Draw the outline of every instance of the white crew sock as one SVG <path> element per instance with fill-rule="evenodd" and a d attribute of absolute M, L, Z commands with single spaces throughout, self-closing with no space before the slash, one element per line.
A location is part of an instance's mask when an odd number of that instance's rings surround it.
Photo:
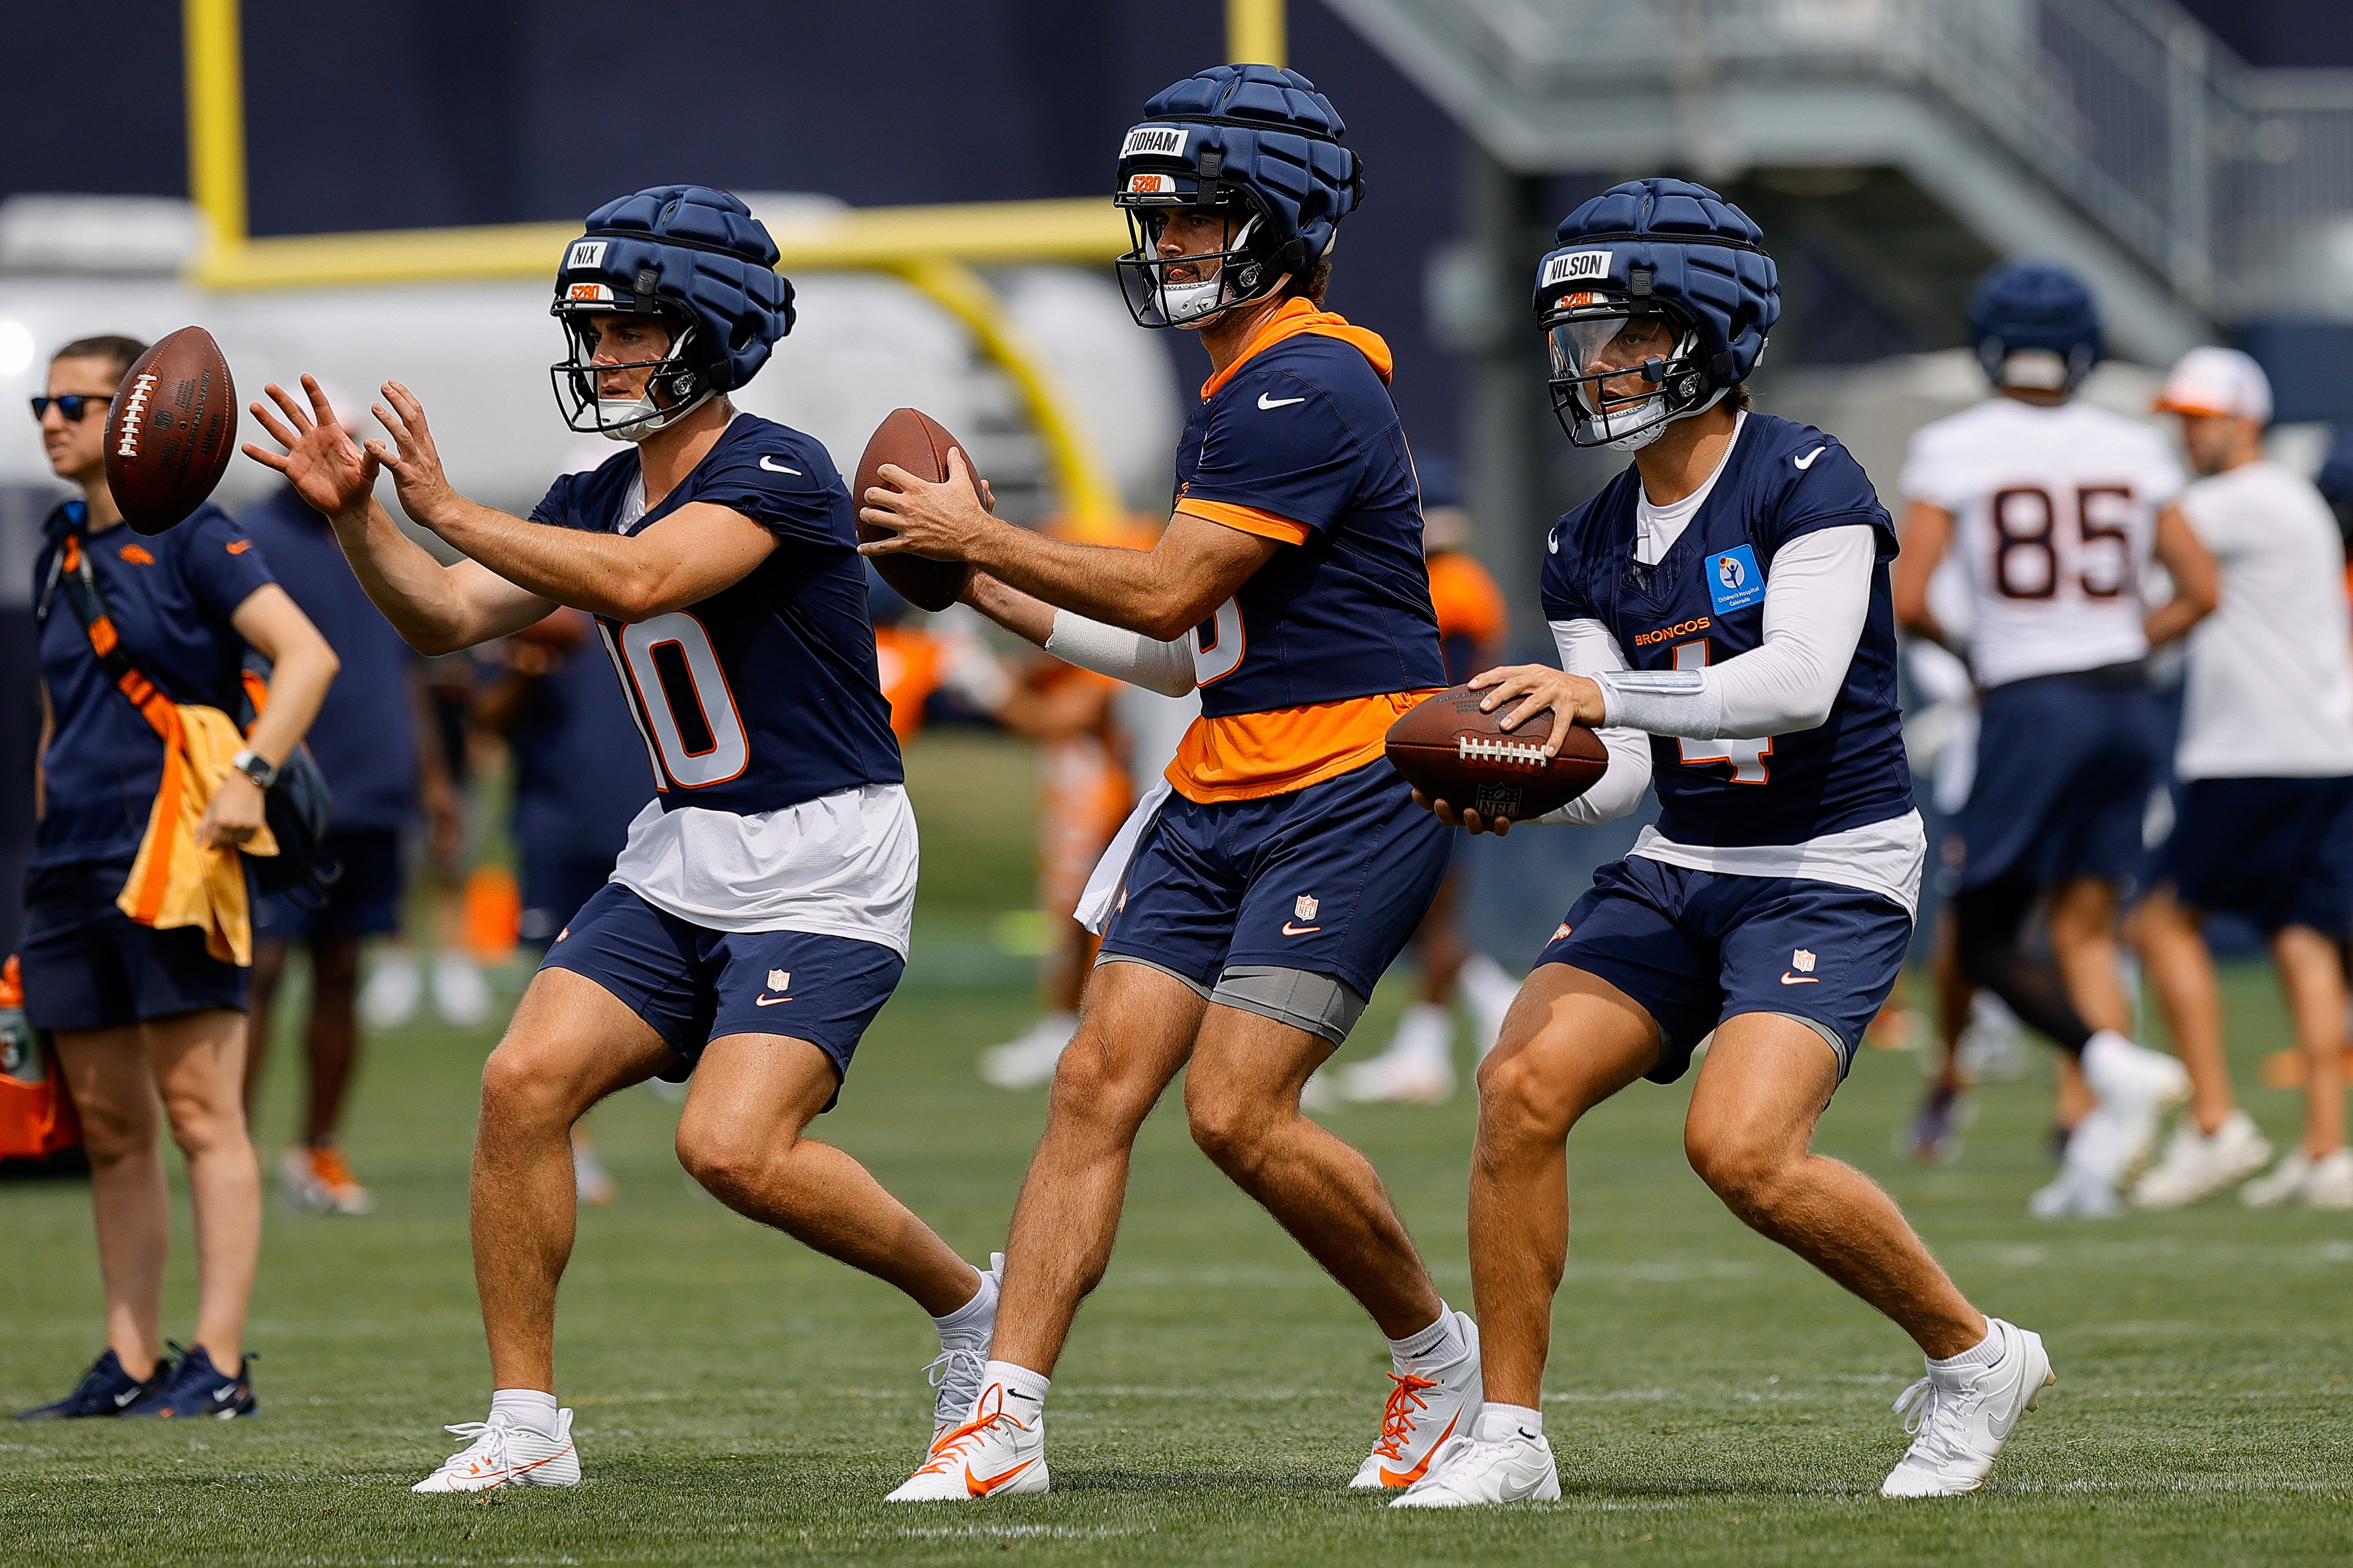
<path fill-rule="evenodd" d="M 1405 1338 L 1388 1341 L 1395 1364 L 1398 1371 L 1409 1373 L 1447 1365 L 1462 1356 L 1467 1348 L 1455 1312 L 1441 1300 L 1440 1315 L 1430 1326 Z"/>
<path fill-rule="evenodd" d="M 1993 1366 L 2000 1362 L 2005 1352 L 2003 1338 L 1992 1320 L 1989 1320 L 1989 1328 L 1985 1338 L 1972 1348 L 1947 1358 L 1926 1358 L 1927 1367 L 1933 1371 L 1963 1371 Z"/>
<path fill-rule="evenodd" d="M 511 1425 L 524 1426 L 544 1434 L 554 1434 L 558 1422 L 559 1409 L 556 1396 L 551 1392 L 516 1388 L 494 1389 L 491 1414 L 493 1418 L 504 1414 Z"/>
<path fill-rule="evenodd" d="M 993 1384 L 1003 1389 L 1003 1408 L 1026 1426 L 1034 1426 L 1042 1412 L 1042 1405 L 1050 1385 L 1050 1378 L 1012 1363 L 992 1360 L 986 1363 L 982 1380 L 982 1398 L 985 1403 L 988 1390 Z"/>
<path fill-rule="evenodd" d="M 987 1272 L 976 1269 L 979 1286 L 971 1300 L 950 1313 L 932 1318 L 942 1339 L 972 1324 L 994 1310 L 997 1295 L 997 1280 Z"/>
<path fill-rule="evenodd" d="M 1473 1441 L 1504 1441 L 1518 1436 L 1539 1437 L 1543 1435 L 1543 1415 L 1538 1409 L 1493 1402 L 1482 1404 L 1472 1432 Z"/>
<path fill-rule="evenodd" d="M 2116 1072 L 2128 1069 L 2141 1048 L 2125 1037 L 2112 1030 L 2094 1031 L 2082 1052 L 2081 1063 L 2087 1083 L 2104 1099 L 2107 1097 L 2105 1086 L 2113 1083 Z"/>

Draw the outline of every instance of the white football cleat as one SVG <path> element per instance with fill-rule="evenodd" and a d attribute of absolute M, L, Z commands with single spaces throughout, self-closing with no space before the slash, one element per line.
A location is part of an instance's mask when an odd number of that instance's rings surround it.
<path fill-rule="evenodd" d="M 1046 1493 L 1050 1487 L 1044 1450 L 1042 1410 L 1036 1410 L 1026 1423 L 1004 1409 L 1008 1391 L 998 1383 L 984 1388 L 970 1419 L 943 1435 L 929 1454 L 925 1464 L 884 1500 L 889 1501 L 974 1500 L 985 1498 Z M 1016 1395 L 1016 1404 L 1031 1404 Z"/>
<path fill-rule="evenodd" d="M 2177 1058 L 2136 1045 L 2116 1033 L 2104 1030 L 2092 1037 L 2080 1058 L 2086 1083 L 2099 1100 L 2099 1109 L 2110 1114 L 2121 1138 L 2122 1149 L 2114 1177 L 2120 1186 L 2129 1182 L 2154 1152 L 2163 1116 L 2185 1103 L 2190 1088 L 2187 1072 Z"/>
<path fill-rule="evenodd" d="M 1388 1046 L 1379 1056 L 1347 1066 L 1339 1075 L 1339 1091 L 1344 1100 L 1357 1102 L 1441 1103 L 1454 1093 L 1457 1079 L 1451 1062 L 1453 1019 L 1447 1008 L 1419 1003 L 1407 1011 Z"/>
<path fill-rule="evenodd" d="M 578 1485 L 582 1472 L 570 1432 L 574 1411 L 565 1408 L 558 1410 L 556 1430 L 551 1434 L 512 1422 L 503 1413 L 495 1413 L 486 1421 L 448 1425 L 444 1430 L 470 1442 L 409 1489 L 417 1493 L 461 1493 L 491 1490 L 512 1485 L 565 1487 Z"/>
<path fill-rule="evenodd" d="M 1057 1013 L 1039 1019 L 1032 1027 L 1012 1041 L 984 1049 L 978 1059 L 977 1071 L 982 1079 L 995 1087 L 1009 1090 L 1022 1090 L 1044 1086 L 1052 1079 L 1060 1057 L 1074 1035 L 1079 1021 L 1074 1014 Z"/>
<path fill-rule="evenodd" d="M 2341 1148 L 2316 1162 L 2299 1146 L 2291 1149 L 2270 1173 L 2250 1182 L 2239 1191 L 2242 1201 L 2251 1207 L 2270 1207 L 2298 1202 L 2316 1207 L 2337 1209 L 2353 1207 L 2353 1149 Z"/>
<path fill-rule="evenodd" d="M 381 951 L 360 994 L 356 1007 L 362 1023 L 371 1030 L 388 1030 L 405 1027 L 414 1018 L 422 995 L 423 979 L 417 959 L 406 951 Z"/>
<path fill-rule="evenodd" d="M 2117 1217 L 2126 1211 L 2118 1191 L 2130 1137 L 2111 1108 L 2104 1102 L 2084 1114 L 2068 1138 L 2059 1177 L 2030 1198 L 2030 1214 L 2040 1219 Z"/>
<path fill-rule="evenodd" d="M 1393 1389 L 1386 1405 L 1378 1439 L 1349 1483 L 1351 1489 L 1393 1489 L 1408 1488 L 1424 1478 L 1440 1450 L 1461 1433 L 1466 1433 L 1479 1411 L 1483 1388 L 1477 1324 L 1464 1313 L 1454 1311 L 1457 1328 L 1465 1343 L 1464 1352 L 1427 1377 L 1392 1372 Z"/>
<path fill-rule="evenodd" d="M 2002 1342 L 2002 1358 L 1991 1365 L 1950 1370 L 1928 1369 L 1928 1375 L 1909 1386 L 1892 1406 L 1897 1414 L 1907 1414 L 1906 1431 L 1915 1435 L 1904 1458 L 1883 1481 L 1879 1495 L 1892 1499 L 1960 1495 L 1980 1489 L 2002 1448 L 2022 1415 L 2037 1408 L 2042 1390 L 2057 1383 L 2040 1336 L 1997 1319 L 1988 1319 L 1989 1332 Z"/>
<path fill-rule="evenodd" d="M 2270 1161 L 2274 1147 L 2243 1111 L 2234 1111 L 2211 1134 L 2200 1133 L 2194 1121 L 2186 1119 L 2176 1130 L 2158 1164 L 2143 1175 L 2130 1191 L 2133 1205 L 2148 1209 L 2170 1209 L 2195 1204 L 2258 1172 Z"/>
<path fill-rule="evenodd" d="M 980 1289 L 987 1300 L 981 1316 L 966 1326 L 941 1334 L 942 1352 L 925 1369 L 930 1384 L 936 1389 L 934 1426 L 926 1448 L 926 1458 L 946 1434 L 970 1418 L 979 1394 L 992 1337 L 1005 1260 L 1003 1253 L 992 1253 Z"/>
<path fill-rule="evenodd" d="M 1481 1412 L 1469 1436 L 1450 1442 L 1428 1474 L 1389 1502 L 1393 1508 L 1452 1508 L 1527 1500 L 1557 1501 L 1561 1495 L 1555 1458 L 1544 1434 L 1521 1426 L 1506 1414 Z"/>

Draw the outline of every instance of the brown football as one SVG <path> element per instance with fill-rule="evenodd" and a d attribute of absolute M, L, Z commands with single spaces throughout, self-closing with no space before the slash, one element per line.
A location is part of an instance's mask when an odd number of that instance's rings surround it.
<path fill-rule="evenodd" d="M 914 408 L 893 409 L 870 438 L 857 467 L 852 493 L 854 503 L 862 507 L 867 490 L 881 483 L 878 471 L 886 464 L 894 465 L 931 482 L 944 482 L 948 477 L 947 452 L 962 445 L 941 425 Z M 900 595 L 924 611 L 937 612 L 955 603 L 969 579 L 972 568 L 965 563 L 935 561 L 907 552 L 871 558 L 885 581 Z M 862 542 L 889 537 L 890 531 L 860 521 L 857 534 Z M 964 457 L 976 497 L 980 495 L 981 477 L 967 448 Z"/>
<path fill-rule="evenodd" d="M 229 369 L 213 337 L 199 326 L 178 329 L 154 344 L 127 371 L 110 405 L 105 435 L 104 468 L 114 500 L 133 531 L 151 536 L 178 524 L 207 500 L 225 472 L 234 449 L 238 405 Z"/>
<path fill-rule="evenodd" d="M 1427 797 L 1479 812 L 1483 819 L 1533 820 L 1581 795 L 1600 779 L 1608 764 L 1607 750 L 1591 728 L 1574 723 L 1559 752 L 1548 761 L 1542 755 L 1555 716 L 1548 712 L 1535 715 L 1514 731 L 1503 731 L 1497 721 L 1518 702 L 1505 702 L 1494 712 L 1481 712 L 1482 693 L 1457 686 L 1433 695 L 1397 720 L 1387 733 L 1386 752 L 1393 767 Z"/>

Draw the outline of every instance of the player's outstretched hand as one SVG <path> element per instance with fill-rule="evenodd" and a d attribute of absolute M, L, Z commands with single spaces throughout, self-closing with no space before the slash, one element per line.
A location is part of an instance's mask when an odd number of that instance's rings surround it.
<path fill-rule="evenodd" d="M 283 414 L 283 419 L 259 400 L 249 406 L 263 429 L 285 450 L 277 453 L 249 443 L 241 448 L 248 457 L 286 476 L 305 502 L 330 519 L 364 505 L 373 490 L 379 465 L 338 424 L 329 402 L 315 378 L 306 374 L 301 383 L 311 405 L 307 412 L 288 391 L 272 383 L 265 387 L 266 394 Z"/>
<path fill-rule="evenodd" d="M 1547 759 L 1556 755 L 1567 737 L 1569 722 L 1581 722 L 1594 728 L 1602 724 L 1605 715 L 1604 696 L 1599 685 L 1588 679 L 1544 665 L 1501 667 L 1473 676 L 1467 685 L 1486 693 L 1480 706 L 1482 712 L 1493 712 L 1517 698 L 1520 704 L 1497 722 L 1509 731 L 1541 711 L 1551 710 L 1558 718 L 1543 745 Z"/>
<path fill-rule="evenodd" d="M 946 457 L 947 478 L 933 484 L 893 464 L 883 464 L 877 476 L 885 482 L 870 488 L 860 499 L 859 521 L 889 531 L 890 536 L 859 545 L 860 554 L 876 555 L 906 552 L 942 561 L 965 561 L 975 540 L 995 523 L 976 490 L 962 449 L 951 447 Z"/>
<path fill-rule="evenodd" d="M 1514 820 L 1506 816 L 1483 817 L 1475 808 L 1465 808 L 1459 812 L 1443 799 L 1433 799 L 1417 788 L 1413 793 L 1413 800 L 1417 805 L 1433 812 L 1448 826 L 1461 826 L 1474 835 L 1489 831 L 1500 837 L 1508 835 Z"/>
<path fill-rule="evenodd" d="M 380 389 L 390 409 L 380 404 L 372 406 L 372 413 L 392 436 L 392 443 L 372 438 L 366 444 L 367 454 L 392 474 L 403 509 L 421 525 L 437 529 L 458 497 L 446 477 L 419 399 L 400 382 L 387 380 Z"/>

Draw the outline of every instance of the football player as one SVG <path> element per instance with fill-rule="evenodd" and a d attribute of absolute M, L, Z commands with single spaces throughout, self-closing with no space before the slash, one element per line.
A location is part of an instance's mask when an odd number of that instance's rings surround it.
<path fill-rule="evenodd" d="M 2179 510 L 2221 564 L 2222 605 L 2191 632 L 2177 771 L 2184 784 L 2158 886 L 2136 914 L 2136 928 L 2170 1033 L 2196 1086 L 2193 1104 L 2157 1165 L 2131 1191 L 2137 1205 L 2171 1208 L 2197 1201 L 2262 1168 L 2272 1147 L 2235 1102 L 2221 1044 L 2220 995 L 2199 921 L 2205 911 L 2232 910 L 2253 921 L 2267 937 L 2307 1067 L 2305 1135 L 2272 1173 L 2240 1189 L 2250 1206 L 2297 1202 L 2331 1208 L 2353 1208 L 2353 1151 L 2346 1147 L 2340 1067 L 2348 994 L 2338 950 L 2353 922 L 2353 650 L 2349 650 L 2342 542 L 2328 508 L 2310 481 L 2265 456 L 2263 431 L 2273 413 L 2269 381 L 2254 360 L 2232 349 L 2197 348 L 2173 367 L 2157 405 L 2180 417 L 2186 450 L 2201 477 L 2181 494 Z"/>
<path fill-rule="evenodd" d="M 1970 304 L 1970 336 L 1997 395 L 1915 434 L 1900 482 L 1910 501 L 1894 589 L 1900 624 L 1965 658 L 1982 697 L 1975 772 L 1946 854 L 1958 867 L 1953 910 L 1959 968 L 2078 1062 L 2095 1102 L 2069 1134 L 2061 1175 L 2032 1198 L 2040 1217 L 2121 1214 L 2120 1186 L 2153 1147 L 2162 1115 L 2188 1089 L 2180 1064 L 2128 1041 L 2131 1011 L 2119 978 L 2115 929 L 2118 895 L 2142 862 L 2144 811 L 2161 773 L 2158 715 L 2141 668 L 2150 649 L 2183 634 L 2217 603 L 2214 564 L 2177 505 L 2180 471 L 2154 427 L 2077 401 L 2072 395 L 2099 357 L 2102 330 L 2091 294 L 2076 278 L 2053 266 L 2023 262 L 1997 267 L 1979 282 Z M 1967 637 L 1947 632 L 1929 601 L 1928 582 L 1949 548 L 1959 552 L 1972 606 Z M 2173 596 L 2145 616 L 2140 588 L 2152 553 L 2171 577 Z M 2022 931 L 2042 900 L 2057 967 L 2028 954 Z"/>
<path fill-rule="evenodd" d="M 1071 544 L 997 522 L 972 500 L 961 468 L 940 486 L 892 470 L 861 499 L 861 519 L 895 531 L 866 549 L 965 560 L 983 570 L 970 602 L 1068 661 L 1166 691 L 1200 688 L 1203 713 L 1091 881 L 1082 913 L 1103 938 L 1077 1035 L 1057 1065 L 1046 1131 L 1014 1214 L 1005 1298 L 978 1405 L 893 1499 L 958 1500 L 1049 1489 L 1040 1412 L 1079 1302 L 1101 1279 L 1113 1243 L 1134 1135 L 1168 1083 L 1190 1061 L 1185 1100 L 1196 1142 L 1357 1299 L 1390 1342 L 1394 1380 L 1379 1437 L 1351 1485 L 1375 1489 L 1409 1484 L 1458 1426 L 1478 1386 L 1476 1329 L 1440 1300 L 1377 1174 L 1362 1155 L 1300 1113 L 1302 1085 L 1343 1039 L 1427 909 L 1448 859 L 1449 839 L 1383 758 L 1388 726 L 1444 679 L 1408 447 L 1386 384 L 1391 356 L 1379 337 L 1321 309 L 1334 227 L 1362 198 L 1360 165 L 1328 100 L 1294 72 L 1250 64 L 1215 67 L 1155 96 L 1122 145 L 1117 192 L 1137 245 L 1118 269 L 1140 324 L 1198 330 L 1214 367 L 1178 449 L 1173 519 L 1151 552 Z"/>
<path fill-rule="evenodd" d="M 844 1152 L 802 1135 L 837 1097 L 857 1043 L 903 969 L 918 845 L 877 670 L 847 489 L 817 440 L 733 409 L 725 395 L 749 379 L 793 322 L 792 295 L 768 234 L 736 197 L 700 186 L 649 188 L 599 208 L 564 255 L 553 305 L 572 350 L 551 372 L 569 424 L 627 444 L 597 469 L 560 478 L 528 521 L 475 504 L 449 486 L 417 398 L 392 381 L 375 412 L 392 437 L 355 442 L 307 377 L 310 410 L 279 387 L 254 412 L 285 453 L 247 447 L 327 516 L 369 596 L 420 652 L 441 653 L 523 630 L 565 604 L 593 614 L 650 763 L 655 795 L 632 823 L 613 877 L 561 929 L 486 1069 L 472 1178 L 472 1241 L 495 1389 L 488 1419 L 450 1426 L 463 1447 L 413 1489 L 436 1493 L 577 1482 L 581 1466 L 554 1392 L 554 1306 L 577 1216 L 568 1130 L 597 1100 L 634 1082 L 692 1075 L 676 1137 L 681 1163 L 723 1204 L 905 1290 L 940 1328 L 941 1411 L 970 1409 L 996 1305 L 996 1279 L 967 1264 Z M 391 472 L 404 510 L 466 557 L 447 569 L 402 533 L 371 495 L 378 469 Z"/>
<path fill-rule="evenodd" d="M 1895 535 L 1862 468 L 1835 437 L 1750 410 L 1745 383 L 1779 312 L 1777 273 L 1757 225 L 1710 190 L 1677 179 L 1619 184 L 1569 214 L 1538 271 L 1535 306 L 1551 350 L 1554 407 L 1573 443 L 1632 451 L 1633 464 L 1549 533 L 1541 593 L 1564 667 L 1514 666 L 1474 678 L 1507 729 L 1549 708 L 1555 752 L 1573 720 L 1603 729 L 1609 764 L 1593 791 L 1547 819 L 1588 823 L 1623 815 L 1655 784 L 1662 816 L 1568 911 L 1522 990 L 1481 1077 L 1481 1110 L 1471 1180 L 1470 1252 L 1483 1342 L 1485 1402 L 1470 1430 L 1396 1506 L 1444 1508 L 1560 1496 L 1540 1403 L 1554 1297 L 1565 1267 L 1568 1221 L 1565 1139 L 1584 1113 L 1640 1079 L 1673 1082 L 1710 1036 L 1683 1129 L 1688 1160 L 1734 1213 L 1896 1321 L 1923 1349 L 1927 1373 L 1896 1402 L 1918 1436 L 1881 1489 L 1891 1498 L 1964 1493 L 1981 1486 L 2011 1427 L 2053 1378 L 2040 1337 L 1979 1312 L 1947 1276 L 1885 1194 L 1857 1170 L 1810 1151 L 1813 1130 L 1900 973 L 1911 939 L 1926 845 L 1902 746 L 1888 569 Z"/>

